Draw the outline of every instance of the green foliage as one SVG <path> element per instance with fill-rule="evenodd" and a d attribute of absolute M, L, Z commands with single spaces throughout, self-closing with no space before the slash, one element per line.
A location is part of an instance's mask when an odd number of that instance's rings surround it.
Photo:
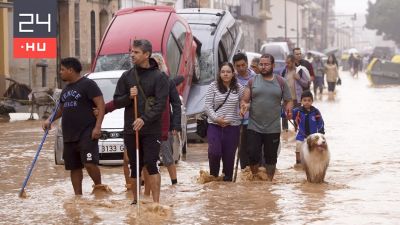
<path fill-rule="evenodd" d="M 369 1 L 368 13 L 366 17 L 366 27 L 369 29 L 376 29 L 378 35 L 384 35 L 384 39 L 391 40 L 395 41 L 397 45 L 400 45 L 400 30 L 398 25 L 398 21 L 400 21 L 400 0 L 377 0 L 374 4 Z"/>

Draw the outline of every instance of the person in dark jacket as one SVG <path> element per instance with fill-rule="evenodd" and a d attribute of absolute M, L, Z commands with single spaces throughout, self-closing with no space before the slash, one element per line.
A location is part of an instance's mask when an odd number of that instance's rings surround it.
<path fill-rule="evenodd" d="M 133 183 L 136 183 L 137 176 L 136 171 L 136 154 L 135 132 L 139 132 L 139 178 L 144 165 L 149 173 L 149 182 L 151 189 L 154 202 L 159 202 L 161 177 L 158 170 L 157 163 L 159 156 L 161 140 L 161 117 L 164 110 L 168 95 L 168 83 L 167 79 L 158 68 L 156 61 L 150 57 L 152 53 L 152 44 L 147 40 L 134 40 L 131 52 L 132 61 L 134 65 L 131 69 L 123 73 L 118 80 L 113 100 L 116 108 L 120 108 L 125 107 L 124 122 L 124 142 L 128 152 L 130 167 L 132 168 L 131 175 L 133 179 Z M 137 95 L 138 117 L 134 121 L 133 100 Z M 136 185 L 132 188 L 134 199 L 133 204 L 137 204 L 136 192 L 141 190 L 136 190 Z"/>
<path fill-rule="evenodd" d="M 296 62 L 295 63 L 296 67 L 300 65 L 305 67 L 308 71 L 310 75 L 311 81 L 313 81 L 315 77 L 315 75 L 313 67 L 311 63 L 306 60 L 302 59 L 302 54 L 301 49 L 297 47 L 293 49 L 293 54 L 295 57 Z"/>

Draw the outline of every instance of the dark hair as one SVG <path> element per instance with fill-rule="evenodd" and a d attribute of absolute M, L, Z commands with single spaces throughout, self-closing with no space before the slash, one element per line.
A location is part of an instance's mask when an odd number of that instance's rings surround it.
<path fill-rule="evenodd" d="M 244 53 L 240 52 L 234 55 L 232 60 L 234 64 L 236 62 L 237 62 L 241 60 L 244 60 L 247 64 L 248 60 L 247 55 Z"/>
<path fill-rule="evenodd" d="M 336 64 L 338 67 L 338 63 L 336 58 L 334 54 L 330 54 L 328 57 L 327 62 L 327 64 L 332 64 L 330 63 L 329 62 L 329 58 L 332 57 L 333 64 Z"/>
<path fill-rule="evenodd" d="M 266 58 L 270 59 L 271 64 L 274 64 L 275 61 L 273 56 L 270 54 L 264 54 L 259 58 L 261 59 L 262 58 Z"/>
<path fill-rule="evenodd" d="M 82 66 L 80 62 L 77 58 L 69 57 L 61 59 L 61 60 L 60 64 L 66 68 L 70 69 L 72 68 L 76 73 L 80 73 L 82 70 Z"/>
<path fill-rule="evenodd" d="M 310 92 L 312 91 L 306 90 L 302 92 L 301 96 L 301 100 L 306 97 L 310 97 L 313 101 L 313 94 Z"/>
<path fill-rule="evenodd" d="M 258 64 L 259 64 L 260 60 L 260 58 L 258 57 L 254 57 L 251 62 L 251 63 L 254 62 Z"/>
<path fill-rule="evenodd" d="M 288 55 L 286 59 L 292 61 L 290 62 L 295 62 L 295 59 L 294 55 L 290 54 L 291 55 Z"/>
<path fill-rule="evenodd" d="M 152 53 L 152 45 L 150 41 L 144 39 L 140 39 L 138 40 L 134 40 L 133 42 L 133 46 L 139 48 L 143 51 L 143 53 L 149 52 L 150 54 L 149 53 L 150 57 Z"/>
<path fill-rule="evenodd" d="M 217 82 L 218 90 L 222 93 L 226 93 L 228 91 L 226 87 L 227 86 L 224 86 L 223 82 L 220 75 L 218 75 L 217 78 Z M 238 90 L 237 80 L 236 76 L 233 76 L 231 81 L 230 84 L 230 88 L 233 91 L 237 92 Z M 222 67 L 225 66 L 229 66 L 232 71 L 233 74 L 234 72 L 234 66 L 229 62 L 225 62 L 221 64 L 219 71 L 221 71 Z"/>
<path fill-rule="evenodd" d="M 292 52 L 294 53 L 294 51 L 299 50 L 301 51 L 301 48 L 297 47 L 295 49 L 294 47 Z"/>

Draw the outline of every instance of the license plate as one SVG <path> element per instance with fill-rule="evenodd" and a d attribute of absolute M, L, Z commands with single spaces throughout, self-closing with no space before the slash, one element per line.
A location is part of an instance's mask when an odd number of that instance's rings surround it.
<path fill-rule="evenodd" d="M 124 145 L 120 144 L 110 144 L 106 143 L 108 144 L 103 144 L 99 145 L 99 149 L 100 153 L 114 153 L 123 152 L 124 150 Z"/>

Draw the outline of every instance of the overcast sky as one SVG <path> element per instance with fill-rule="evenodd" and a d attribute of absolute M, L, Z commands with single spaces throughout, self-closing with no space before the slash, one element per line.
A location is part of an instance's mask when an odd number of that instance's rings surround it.
<path fill-rule="evenodd" d="M 335 9 L 336 13 L 352 14 L 357 13 L 367 13 L 368 4 L 368 0 L 335 0 Z M 375 0 L 372 0 L 372 2 L 375 2 Z"/>

